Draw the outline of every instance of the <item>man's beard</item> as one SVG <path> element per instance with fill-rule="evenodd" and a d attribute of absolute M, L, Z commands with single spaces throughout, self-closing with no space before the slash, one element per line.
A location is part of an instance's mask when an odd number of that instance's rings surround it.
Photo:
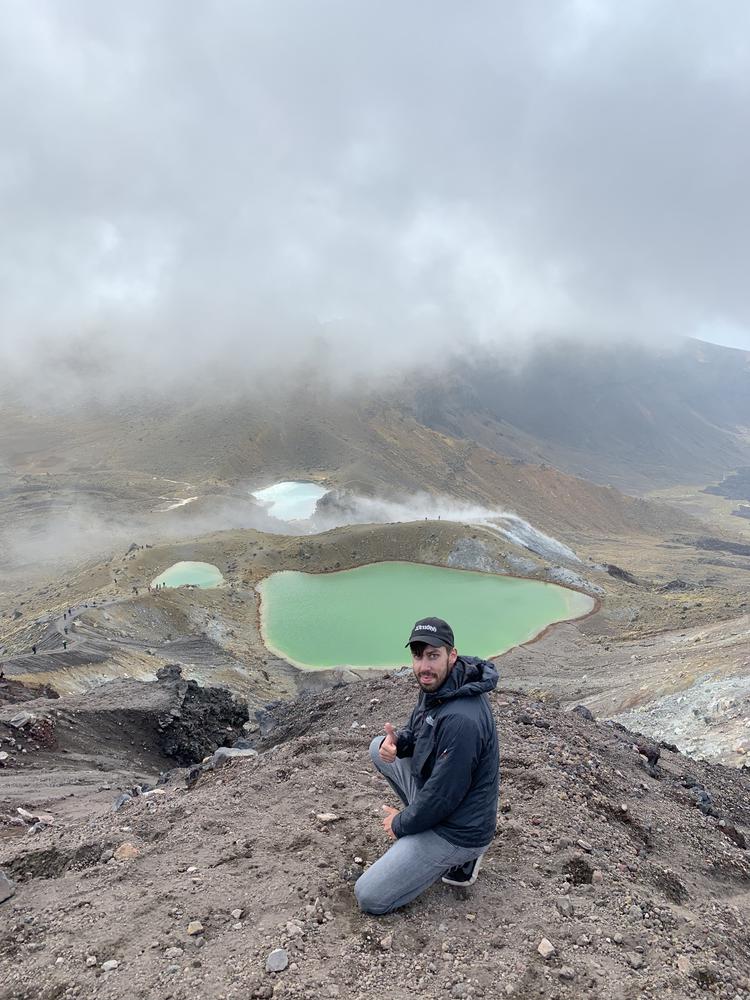
<path fill-rule="evenodd" d="M 441 686 L 445 679 L 445 677 L 441 677 L 437 675 L 433 675 L 431 679 L 423 682 L 421 678 L 418 675 L 417 680 L 421 690 L 429 692 L 436 690 Z"/>

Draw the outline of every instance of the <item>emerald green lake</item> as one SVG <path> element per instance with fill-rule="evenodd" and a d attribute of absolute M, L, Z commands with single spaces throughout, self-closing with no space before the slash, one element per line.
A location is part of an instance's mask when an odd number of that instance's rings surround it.
<path fill-rule="evenodd" d="M 220 571 L 216 566 L 203 562 L 183 561 L 177 563 L 170 567 L 152 581 L 152 586 L 163 585 L 170 588 L 174 588 L 186 585 L 191 585 L 202 588 L 211 588 L 219 586 L 223 583 L 224 579 Z"/>
<path fill-rule="evenodd" d="M 259 584 L 263 640 L 269 649 L 297 665 L 311 668 L 344 667 L 393 667 L 411 662 L 404 644 L 416 619 L 432 616 L 445 618 L 453 627 L 459 652 L 485 657 L 498 654 L 541 633 L 550 623 L 581 617 L 594 609 L 594 598 L 550 583 L 400 562 L 385 562 L 334 573 L 313 575 L 289 571 L 274 573 Z"/>

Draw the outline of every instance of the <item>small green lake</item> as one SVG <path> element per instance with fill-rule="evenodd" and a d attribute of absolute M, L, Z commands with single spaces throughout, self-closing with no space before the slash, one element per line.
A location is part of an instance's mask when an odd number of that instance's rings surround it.
<path fill-rule="evenodd" d="M 270 650 L 301 667 L 318 668 L 341 666 L 364 667 L 391 667 L 410 663 L 410 653 L 403 647 L 415 620 L 429 616 L 444 617 L 453 627 L 459 652 L 485 657 L 498 654 L 533 638 L 552 623 L 584 616 L 594 608 L 594 598 L 566 588 L 543 582 L 401 562 L 384 562 L 339 572 L 315 575 L 289 571 L 274 573 L 257 585 L 261 596 L 261 625 L 264 642 Z"/>
<path fill-rule="evenodd" d="M 182 561 L 170 567 L 152 581 L 151 586 L 163 585 L 170 588 L 175 588 L 188 585 L 204 588 L 211 588 L 220 586 L 224 581 L 223 575 L 216 566 L 204 562 Z"/>

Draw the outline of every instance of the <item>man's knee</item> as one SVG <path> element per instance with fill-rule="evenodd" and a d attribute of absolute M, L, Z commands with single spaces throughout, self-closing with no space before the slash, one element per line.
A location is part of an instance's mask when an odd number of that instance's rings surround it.
<path fill-rule="evenodd" d="M 354 887 L 355 896 L 361 911 L 373 915 L 383 915 L 389 912 L 393 907 L 393 901 L 385 897 L 379 887 L 376 880 L 370 877 L 370 872 L 367 872 L 358 879 Z"/>

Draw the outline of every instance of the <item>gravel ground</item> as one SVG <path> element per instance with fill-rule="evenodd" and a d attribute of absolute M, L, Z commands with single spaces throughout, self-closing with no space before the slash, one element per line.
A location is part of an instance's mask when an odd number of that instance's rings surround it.
<path fill-rule="evenodd" d="M 0 867 L 16 884 L 15 894 L 0 905 L 0 997 L 39 1000 L 67 997 L 246 1000 L 255 997 L 498 997 L 535 998 L 750 997 L 750 952 L 745 923 L 750 872 L 743 831 L 750 825 L 750 799 L 742 772 L 692 760 L 664 749 L 654 765 L 655 748 L 621 729 L 503 690 L 491 697 L 501 736 L 502 782 L 497 835 L 476 885 L 466 890 L 437 885 L 401 912 L 377 919 L 357 912 L 352 880 L 387 847 L 379 820 L 381 805 L 394 797 L 369 765 L 366 746 L 385 721 L 402 722 L 416 694 L 410 677 L 392 677 L 308 695 L 276 706 L 265 716 L 259 754 L 202 774 L 189 792 L 180 769 L 156 792 L 135 798 L 117 812 L 93 803 L 90 815 L 61 820 L 35 834 L 0 839 Z M 279 948 L 286 954 L 276 957 L 284 971 L 266 971 L 270 954 Z"/>

